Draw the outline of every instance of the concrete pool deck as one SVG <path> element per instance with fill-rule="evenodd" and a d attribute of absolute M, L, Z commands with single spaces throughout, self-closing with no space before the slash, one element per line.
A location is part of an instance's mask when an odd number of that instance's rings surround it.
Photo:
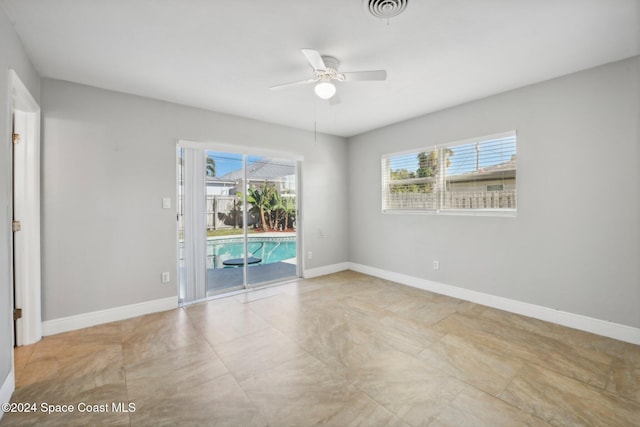
<path fill-rule="evenodd" d="M 247 281 L 249 286 L 279 280 L 283 280 L 296 277 L 296 265 L 295 258 L 284 261 L 267 264 L 250 265 L 247 270 L 248 274 Z M 220 269 L 207 269 L 207 295 L 211 295 L 243 287 L 243 268 L 224 268 Z"/>

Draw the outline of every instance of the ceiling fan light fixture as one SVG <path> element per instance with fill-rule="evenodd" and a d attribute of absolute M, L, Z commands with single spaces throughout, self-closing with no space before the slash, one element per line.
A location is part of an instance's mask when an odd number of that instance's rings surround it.
<path fill-rule="evenodd" d="M 326 81 L 321 81 L 315 85 L 314 91 L 318 97 L 325 100 L 329 99 L 335 95 L 336 91 L 336 87 L 333 83 Z"/>

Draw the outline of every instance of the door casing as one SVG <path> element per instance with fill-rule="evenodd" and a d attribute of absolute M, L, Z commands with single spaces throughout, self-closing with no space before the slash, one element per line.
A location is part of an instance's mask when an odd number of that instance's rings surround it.
<path fill-rule="evenodd" d="M 13 340 L 17 346 L 35 343 L 42 338 L 41 302 L 41 262 L 40 207 L 40 107 L 14 70 L 10 70 L 9 77 L 10 111 L 15 133 L 20 134 L 19 141 L 13 147 L 14 162 L 10 172 L 16 191 L 12 190 L 12 208 L 15 220 L 21 221 L 21 230 L 12 234 L 11 263 L 11 277 L 14 283 L 15 294 L 13 299 L 15 303 L 14 308 L 22 308 L 22 318 L 16 321 L 16 335 Z"/>

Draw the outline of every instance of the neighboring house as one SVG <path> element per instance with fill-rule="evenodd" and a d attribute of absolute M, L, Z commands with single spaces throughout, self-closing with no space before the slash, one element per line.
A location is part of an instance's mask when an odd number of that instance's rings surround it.
<path fill-rule="evenodd" d="M 238 186 L 241 185 L 239 181 L 224 180 L 217 177 L 206 176 L 206 192 L 207 196 L 224 196 L 235 195 L 237 191 Z"/>
<path fill-rule="evenodd" d="M 263 159 L 257 162 L 248 164 L 246 173 L 249 186 L 262 186 L 266 180 L 269 185 L 274 185 L 276 189 L 280 194 L 291 193 L 295 193 L 296 189 L 295 180 L 295 163 L 270 159 Z M 243 170 L 239 169 L 218 177 L 208 177 L 206 182 L 208 195 L 234 195 L 241 191 L 241 181 L 243 177 Z"/>
<path fill-rule="evenodd" d="M 461 174 L 446 177 L 446 192 L 444 200 L 444 207 L 451 209 L 493 209 L 497 208 L 504 209 L 515 209 L 517 201 L 516 186 L 516 155 L 514 154 L 509 161 Z"/>
<path fill-rule="evenodd" d="M 514 154 L 509 161 L 484 168 L 480 168 L 479 170 L 456 175 L 447 176 L 446 180 L 447 184 L 447 190 L 451 192 L 475 192 L 498 191 L 516 191 L 516 155 Z"/>

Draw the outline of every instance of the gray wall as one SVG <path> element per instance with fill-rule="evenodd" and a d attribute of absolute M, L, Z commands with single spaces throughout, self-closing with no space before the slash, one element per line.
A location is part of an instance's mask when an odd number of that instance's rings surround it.
<path fill-rule="evenodd" d="M 19 40 L 3 10 L 0 8 L 0 386 L 4 383 L 11 369 L 13 343 L 12 339 L 13 331 L 12 310 L 13 306 L 11 266 L 12 262 L 10 249 L 11 245 L 12 196 L 11 191 L 11 138 L 8 84 L 8 75 L 9 69 L 14 69 L 34 98 L 39 99 L 40 83 L 38 74 L 30 62 Z"/>
<path fill-rule="evenodd" d="M 304 156 L 302 197 L 303 227 L 306 249 L 314 252 L 313 260 L 306 261 L 306 269 L 348 261 L 348 234 L 345 221 L 336 220 L 335 208 L 348 206 L 347 193 L 342 189 L 346 180 L 347 154 L 346 140 L 319 134 L 316 142 L 311 133 L 256 121 L 51 79 L 42 79 L 43 117 L 42 177 L 43 259 L 43 321 L 177 295 L 175 209 L 161 210 L 161 197 L 171 196 L 175 207 L 176 177 L 176 143 L 178 139 L 236 144 L 296 153 Z M 172 284 L 160 284 L 161 271 L 171 271 Z M 325 230 L 325 239 L 318 240 L 317 228 Z"/>
<path fill-rule="evenodd" d="M 350 227 L 350 258 L 353 262 L 468 289 L 640 328 L 640 231 L 640 145 L 638 128 L 640 119 L 640 57 L 630 59 L 541 83 L 396 124 L 349 139 Z M 380 158 L 383 154 L 496 133 L 515 129 L 518 133 L 518 218 L 381 214 Z M 437 259 L 441 265 L 438 271 L 432 270 L 432 261 Z"/>

